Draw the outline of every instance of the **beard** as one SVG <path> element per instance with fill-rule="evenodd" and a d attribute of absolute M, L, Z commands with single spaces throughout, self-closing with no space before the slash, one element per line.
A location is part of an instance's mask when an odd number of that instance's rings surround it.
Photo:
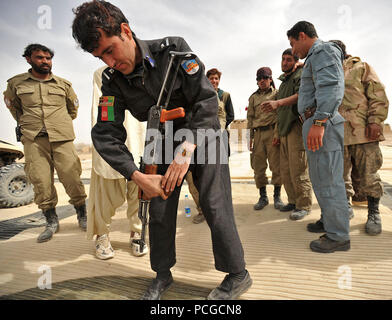
<path fill-rule="evenodd" d="M 287 68 L 287 70 L 284 70 L 282 67 L 282 70 L 283 72 L 289 74 L 287 73 L 291 73 L 294 68 L 295 65 L 294 64 L 291 68 Z"/>
<path fill-rule="evenodd" d="M 31 61 L 31 65 L 34 71 L 40 74 L 50 74 L 51 72 L 51 66 L 47 64 L 44 64 L 38 65 L 32 62 Z M 49 67 L 45 69 L 44 67 Z"/>

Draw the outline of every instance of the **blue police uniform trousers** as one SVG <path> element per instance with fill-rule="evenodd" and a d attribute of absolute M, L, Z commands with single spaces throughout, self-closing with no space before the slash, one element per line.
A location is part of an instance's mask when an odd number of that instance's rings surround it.
<path fill-rule="evenodd" d="M 313 117 L 306 120 L 303 125 L 303 129 L 302 133 L 309 166 L 309 173 L 313 188 L 315 194 L 321 209 L 321 218 L 328 237 L 333 240 L 338 241 L 344 241 L 349 240 L 349 211 L 343 175 L 344 130 L 344 119 L 337 111 L 334 116 L 327 120 L 323 140 L 323 147 L 314 152 L 307 148 L 307 138 L 309 130 L 313 123 Z"/>

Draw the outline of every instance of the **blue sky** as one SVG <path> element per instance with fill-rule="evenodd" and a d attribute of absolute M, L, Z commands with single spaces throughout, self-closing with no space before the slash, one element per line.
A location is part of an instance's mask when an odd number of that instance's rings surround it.
<path fill-rule="evenodd" d="M 392 5 L 390 1 L 375 0 L 371 2 L 363 0 L 330 1 L 292 0 L 271 1 L 251 0 L 246 1 L 234 0 L 201 0 L 197 1 L 185 0 L 142 0 L 116 0 L 111 2 L 121 8 L 130 22 L 130 26 L 139 38 L 148 39 L 161 38 L 167 36 L 183 36 L 208 69 L 216 66 L 222 73 L 221 88 L 231 93 L 237 120 L 246 118 L 245 108 L 249 97 L 257 88 L 255 80 L 256 70 L 262 66 L 269 66 L 273 71 L 274 78 L 278 78 L 281 73 L 280 60 L 282 51 L 289 47 L 285 32 L 296 22 L 302 20 L 311 21 L 316 27 L 319 37 L 324 40 L 339 39 L 345 42 L 348 53 L 359 56 L 373 66 L 386 88 L 390 100 L 392 96 L 392 60 L 388 58 L 392 51 L 390 39 L 392 32 L 392 24 L 390 19 L 392 12 Z M 1 0 L 0 5 L 0 38 L 3 48 L 0 52 L 0 91 L 5 91 L 7 79 L 19 73 L 26 72 L 29 66 L 21 56 L 26 44 L 38 42 L 54 49 L 53 73 L 71 81 L 80 101 L 80 107 L 78 117 L 74 122 L 76 142 L 91 143 L 90 128 L 92 85 L 92 73 L 103 64 L 97 59 L 79 49 L 72 38 L 71 27 L 73 16 L 72 9 L 84 2 L 75 0 L 60 1 L 50 0 Z M 14 135 L 15 122 L 1 99 L 0 112 L 2 123 L 0 130 L 0 139 L 16 143 Z M 52 18 L 46 19 L 48 7 Z M 392 115 L 390 114 L 387 122 L 391 123 Z"/>

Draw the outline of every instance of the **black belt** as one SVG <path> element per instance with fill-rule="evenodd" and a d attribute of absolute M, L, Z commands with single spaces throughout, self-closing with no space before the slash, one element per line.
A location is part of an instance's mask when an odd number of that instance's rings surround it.
<path fill-rule="evenodd" d="M 261 126 L 254 129 L 256 130 L 265 131 L 270 129 L 274 129 L 275 125 L 276 124 L 271 124 L 273 125 Z"/>
<path fill-rule="evenodd" d="M 306 108 L 302 116 L 302 120 L 306 120 L 312 117 L 314 114 L 316 110 L 316 107 L 309 107 L 307 108 Z"/>

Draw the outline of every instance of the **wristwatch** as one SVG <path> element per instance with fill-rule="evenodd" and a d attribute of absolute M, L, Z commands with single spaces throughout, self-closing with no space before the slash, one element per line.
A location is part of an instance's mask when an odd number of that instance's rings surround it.
<path fill-rule="evenodd" d="M 322 126 L 324 126 L 325 128 L 326 124 L 326 120 L 313 120 L 313 125 L 321 127 Z"/>

